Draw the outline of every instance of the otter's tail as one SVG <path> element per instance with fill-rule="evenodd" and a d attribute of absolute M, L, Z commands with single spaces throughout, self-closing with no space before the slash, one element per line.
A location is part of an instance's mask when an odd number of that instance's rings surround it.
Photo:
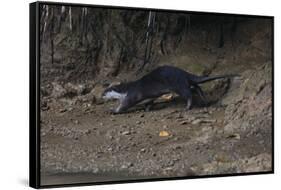
<path fill-rule="evenodd" d="M 206 77 L 195 77 L 197 78 L 193 81 L 196 82 L 198 84 L 207 82 L 218 79 L 227 78 L 231 78 L 239 76 L 240 75 L 222 75 L 220 76 Z"/>

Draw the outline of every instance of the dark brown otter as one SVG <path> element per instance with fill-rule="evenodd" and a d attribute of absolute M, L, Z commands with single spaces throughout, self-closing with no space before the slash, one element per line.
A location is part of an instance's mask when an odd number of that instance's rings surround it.
<path fill-rule="evenodd" d="M 203 76 L 197 76 L 187 72 L 181 69 L 171 66 L 162 66 L 157 68 L 141 78 L 135 81 L 112 86 L 106 89 L 103 94 L 103 99 L 118 99 L 120 102 L 119 106 L 112 112 L 116 113 L 120 113 L 125 111 L 129 108 L 145 100 L 148 100 L 148 104 L 152 104 L 155 99 L 164 94 L 168 93 L 173 92 L 184 98 L 187 103 L 186 109 L 191 109 L 192 103 L 192 98 L 191 89 L 195 90 L 205 102 L 205 97 L 203 92 L 199 84 L 213 80 L 232 77 L 235 75 L 226 75 L 209 77 Z"/>

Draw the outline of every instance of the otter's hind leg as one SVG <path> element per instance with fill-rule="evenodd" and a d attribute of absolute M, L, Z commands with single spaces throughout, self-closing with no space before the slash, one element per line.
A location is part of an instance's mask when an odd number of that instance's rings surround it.
<path fill-rule="evenodd" d="M 206 97 L 203 91 L 200 86 L 196 85 L 194 85 L 194 87 L 197 93 L 200 97 L 203 102 L 204 105 L 207 105 Z"/>
<path fill-rule="evenodd" d="M 192 108 L 192 96 L 190 96 L 186 99 L 187 103 L 186 109 L 189 110 Z"/>
<path fill-rule="evenodd" d="M 192 106 L 192 95 L 191 91 L 189 87 L 185 87 L 185 88 L 180 89 L 178 92 L 179 95 L 185 99 L 187 104 L 186 107 L 187 110 L 190 110 Z"/>
<path fill-rule="evenodd" d="M 145 102 L 144 106 L 145 104 L 145 110 L 146 112 L 151 110 L 152 107 L 155 100 L 156 99 L 150 99 L 146 102 Z"/>

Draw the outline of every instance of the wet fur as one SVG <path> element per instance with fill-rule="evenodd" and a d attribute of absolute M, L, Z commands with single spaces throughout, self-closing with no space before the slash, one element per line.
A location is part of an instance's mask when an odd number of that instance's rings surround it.
<path fill-rule="evenodd" d="M 119 98 L 120 104 L 113 112 L 116 113 L 120 113 L 125 111 L 129 108 L 147 99 L 152 99 L 146 104 L 151 105 L 153 102 L 153 100 L 164 94 L 168 93 L 173 92 L 185 99 L 187 105 L 186 106 L 187 109 L 191 109 L 192 103 L 192 95 L 191 91 L 192 89 L 199 94 L 201 98 L 205 101 L 205 97 L 202 90 L 198 84 L 221 78 L 231 77 L 233 75 L 229 75 L 210 77 L 196 76 L 176 67 L 168 66 L 163 66 L 157 68 L 148 74 L 144 76 L 138 80 L 110 87 L 104 91 L 103 96 L 104 98 L 109 93 L 113 93 L 126 94 L 126 96 L 121 96 L 124 98 Z"/>

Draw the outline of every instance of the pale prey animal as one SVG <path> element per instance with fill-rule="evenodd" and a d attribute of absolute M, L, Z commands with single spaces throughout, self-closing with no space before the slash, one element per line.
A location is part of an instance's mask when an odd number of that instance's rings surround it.
<path fill-rule="evenodd" d="M 188 110 L 191 109 L 192 103 L 192 90 L 199 94 L 199 95 L 205 102 L 205 96 L 199 84 L 213 80 L 218 79 L 232 77 L 236 75 L 226 75 L 209 77 L 203 76 L 198 76 L 194 75 L 176 67 L 170 66 L 162 66 L 155 69 L 146 75 L 139 79 L 135 81 L 112 86 L 108 88 L 104 91 L 102 95 L 104 99 L 119 99 L 119 105 L 116 109 L 112 110 L 114 114 L 115 113 L 120 113 L 125 111 L 129 108 L 137 104 L 146 100 L 147 101 L 146 105 L 151 105 L 155 99 L 163 95 L 168 93 L 173 92 L 177 94 L 183 98 L 187 103 L 186 107 Z"/>

